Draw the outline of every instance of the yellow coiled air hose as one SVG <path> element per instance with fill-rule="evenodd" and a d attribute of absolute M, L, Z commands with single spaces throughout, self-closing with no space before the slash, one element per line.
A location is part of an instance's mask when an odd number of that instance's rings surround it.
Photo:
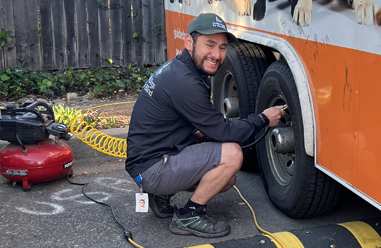
<path fill-rule="evenodd" d="M 95 149 L 105 154 L 121 158 L 126 158 L 127 144 L 126 139 L 119 138 L 113 137 L 99 131 L 93 127 L 88 124 L 87 122 L 83 121 L 76 127 L 75 126 L 77 120 L 77 116 L 70 125 L 70 132 L 79 139 L 86 144 Z M 87 111 L 97 108 L 116 105 L 124 104 L 128 104 L 135 103 L 135 101 L 130 102 L 126 102 L 118 103 L 103 105 L 85 109 Z"/>

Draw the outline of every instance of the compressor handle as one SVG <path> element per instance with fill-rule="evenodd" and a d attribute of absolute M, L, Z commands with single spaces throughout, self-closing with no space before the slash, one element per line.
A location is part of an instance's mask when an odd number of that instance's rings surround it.
<path fill-rule="evenodd" d="M 32 113 L 37 117 L 33 119 L 37 119 L 43 124 L 45 123 L 45 119 L 44 118 L 40 112 L 34 109 L 24 108 L 20 108 L 12 110 L 10 115 L 13 120 L 18 113 L 21 114 Z"/>
<path fill-rule="evenodd" d="M 33 102 L 30 102 L 24 103 L 23 107 L 25 107 L 29 109 L 35 109 L 39 106 L 43 106 L 46 110 L 40 110 L 37 112 L 44 114 L 51 120 L 55 120 L 54 112 L 52 108 L 46 103 L 37 101 Z"/>

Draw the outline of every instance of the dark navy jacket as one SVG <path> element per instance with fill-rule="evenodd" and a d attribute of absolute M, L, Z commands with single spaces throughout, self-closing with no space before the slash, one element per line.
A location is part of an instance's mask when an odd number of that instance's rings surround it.
<path fill-rule="evenodd" d="M 164 64 L 151 76 L 144 86 L 136 102 L 132 113 L 127 140 L 127 152 L 126 169 L 133 178 L 149 168 L 161 159 L 164 154 L 174 155 L 178 153 L 187 146 L 197 143 L 197 139 L 192 130 L 196 129 L 212 140 L 220 142 L 243 142 L 253 135 L 260 131 L 262 124 L 262 119 L 258 115 L 250 114 L 247 119 L 232 122 L 225 119 L 223 115 L 215 109 L 210 101 L 210 82 L 207 77 L 203 77 L 195 66 L 188 51 L 184 49 L 183 53 Z"/>

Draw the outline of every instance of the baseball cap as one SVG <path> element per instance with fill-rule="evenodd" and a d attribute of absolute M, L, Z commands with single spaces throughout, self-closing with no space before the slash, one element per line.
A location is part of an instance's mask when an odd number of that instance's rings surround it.
<path fill-rule="evenodd" d="M 237 39 L 232 33 L 228 32 L 227 27 L 223 19 L 219 16 L 213 13 L 201 13 L 196 17 L 192 20 L 188 27 L 187 33 L 190 34 L 195 31 L 196 31 L 201 34 L 207 34 L 226 33 L 228 38 L 229 42 L 235 42 L 238 40 Z"/>

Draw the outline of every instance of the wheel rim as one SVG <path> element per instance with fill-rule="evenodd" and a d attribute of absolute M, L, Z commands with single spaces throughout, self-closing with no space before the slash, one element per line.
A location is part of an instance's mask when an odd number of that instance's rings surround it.
<path fill-rule="evenodd" d="M 238 98 L 238 92 L 235 79 L 231 71 L 227 70 L 226 70 L 223 75 L 222 80 L 222 84 L 221 101 L 220 105 L 221 107 L 220 111 L 225 117 L 226 119 L 226 110 L 224 107 L 224 100 L 227 98 Z M 230 120 L 235 119 L 239 118 L 238 117 L 236 118 L 229 118 Z"/>
<path fill-rule="evenodd" d="M 287 186 L 292 180 L 294 174 L 295 168 L 295 146 L 292 152 L 285 153 L 277 152 L 273 145 L 274 141 L 272 135 L 267 135 L 265 139 L 267 154 L 271 170 L 274 177 L 279 184 L 283 186 Z M 278 125 L 273 129 L 282 128 L 294 128 L 291 119 L 291 113 L 289 108 L 285 111 L 287 115 L 283 115 Z M 273 97 L 270 101 L 268 107 L 286 104 L 285 99 L 280 95 Z M 293 139 L 295 140 L 295 136 L 293 135 Z"/>

